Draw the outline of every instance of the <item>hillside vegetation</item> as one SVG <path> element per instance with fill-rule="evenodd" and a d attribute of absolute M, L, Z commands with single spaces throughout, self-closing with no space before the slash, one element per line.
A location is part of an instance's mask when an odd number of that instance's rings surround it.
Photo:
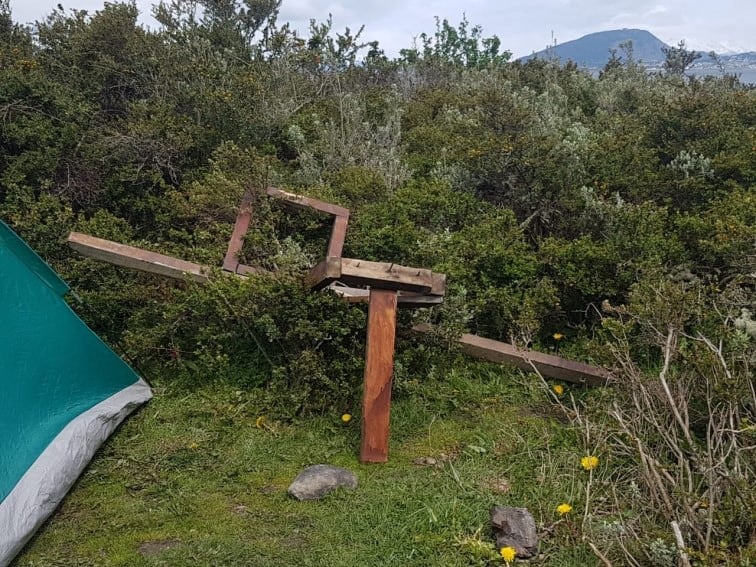
<path fill-rule="evenodd" d="M 685 54 L 672 49 L 665 74 L 649 74 L 631 58 L 615 54 L 599 76 L 545 61 L 511 62 L 505 44 L 469 24 L 444 21 L 393 60 L 354 30 L 334 31 L 328 18 L 314 23 L 304 39 L 276 19 L 280 0 L 171 0 L 155 7 L 161 30 L 141 28 L 135 4 L 112 2 L 94 14 L 57 9 L 32 31 L 13 23 L 7 0 L 0 0 L 0 215 L 71 284 L 81 301 L 72 305 L 103 338 L 122 349 L 156 385 L 158 398 L 119 433 L 19 565 L 136 565 L 132 543 L 143 536 L 186 539 L 211 525 L 214 533 L 195 547 L 168 549 L 163 560 L 138 557 L 147 565 L 291 565 L 290 548 L 302 565 L 468 565 L 500 563 L 476 510 L 507 498 L 534 511 L 544 538 L 544 565 L 756 565 L 756 389 L 756 91 L 732 78 L 685 78 Z M 245 263 L 276 271 L 271 277 L 215 278 L 207 286 L 166 280 L 83 259 L 67 248 L 64 238 L 73 230 L 220 267 L 242 194 L 268 185 L 345 206 L 352 211 L 344 256 L 428 268 L 448 275 L 449 291 L 443 307 L 401 313 L 394 382 L 396 464 L 363 469 L 368 508 L 358 495 L 341 495 L 307 515 L 282 496 L 239 497 L 245 486 L 277 486 L 309 460 L 352 464 L 359 431 L 330 418 L 348 411 L 358 417 L 366 314 L 329 293 L 310 293 L 302 274 L 324 254 L 329 228 L 318 215 L 288 212 L 260 194 L 242 254 Z M 463 330 L 610 368 L 617 379 L 607 390 L 568 388 L 462 358 L 451 345 Z M 273 526 L 297 525 L 306 543 L 286 544 L 245 524 L 252 509 Z M 232 521 L 197 524 L 196 517 L 231 505 L 244 507 Z M 518 480 L 509 497 L 496 496 L 494 470 Z M 419 318 L 438 326 L 433 338 L 420 339 L 406 331 Z M 412 458 L 424 452 L 436 456 L 440 468 L 413 468 Z M 361 518 L 344 526 L 327 518 L 357 509 Z M 560 520 L 553 510 L 569 493 L 573 510 Z M 596 455 L 600 466 L 582 471 L 579 457 Z M 104 509 L 118 510 L 122 522 L 100 522 Z M 125 546 L 102 556 L 108 538 Z M 202 474 L 213 475 L 213 488 L 197 485 Z M 408 503 L 414 495 L 425 503 L 415 511 Z M 136 519 L 150 517 L 152 532 Z"/>

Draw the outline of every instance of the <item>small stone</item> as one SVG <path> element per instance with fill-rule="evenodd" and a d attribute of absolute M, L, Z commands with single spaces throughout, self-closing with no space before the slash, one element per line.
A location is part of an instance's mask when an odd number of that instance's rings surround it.
<path fill-rule="evenodd" d="M 413 460 L 413 464 L 420 466 L 435 466 L 438 464 L 437 460 L 432 457 L 419 457 Z"/>
<path fill-rule="evenodd" d="M 345 469 L 328 465 L 320 464 L 308 467 L 299 474 L 288 488 L 288 494 L 299 500 L 313 500 L 321 498 L 337 488 L 342 487 L 353 489 L 357 488 L 357 477 L 351 472 Z"/>
<path fill-rule="evenodd" d="M 501 506 L 494 506 L 491 511 L 491 524 L 496 541 L 497 548 L 510 546 L 516 550 L 517 557 L 524 558 L 530 558 L 537 552 L 538 544 L 538 539 L 535 522 L 531 513 L 525 508 L 520 508 Z"/>

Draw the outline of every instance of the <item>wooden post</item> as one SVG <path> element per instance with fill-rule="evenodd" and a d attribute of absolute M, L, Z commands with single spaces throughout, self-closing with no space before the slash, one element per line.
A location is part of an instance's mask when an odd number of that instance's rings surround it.
<path fill-rule="evenodd" d="M 240 265 L 239 256 L 243 246 L 245 236 L 248 230 L 251 221 L 252 203 L 253 197 L 251 192 L 247 191 L 243 197 L 225 257 L 223 263 L 223 269 L 235 273 Z"/>
<path fill-rule="evenodd" d="M 327 252 L 327 257 L 341 257 L 344 245 L 345 238 L 348 225 L 349 216 L 348 215 L 338 215 L 334 217 L 331 235 Z"/>
<path fill-rule="evenodd" d="M 389 429 L 391 392 L 396 324 L 397 300 L 397 291 L 371 288 L 368 311 L 368 323 L 364 380 L 362 423 L 362 439 L 360 455 L 360 461 L 364 463 L 382 463 L 388 460 Z"/>

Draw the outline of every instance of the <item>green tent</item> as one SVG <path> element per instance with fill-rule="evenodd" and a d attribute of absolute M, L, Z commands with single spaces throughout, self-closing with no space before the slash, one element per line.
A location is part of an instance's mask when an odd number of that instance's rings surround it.
<path fill-rule="evenodd" d="M 0 566 L 7 565 L 60 502 L 100 446 L 128 414 L 152 397 L 149 386 L 81 321 L 63 299 L 69 288 L 7 225 L 0 221 L 0 402 Z"/>

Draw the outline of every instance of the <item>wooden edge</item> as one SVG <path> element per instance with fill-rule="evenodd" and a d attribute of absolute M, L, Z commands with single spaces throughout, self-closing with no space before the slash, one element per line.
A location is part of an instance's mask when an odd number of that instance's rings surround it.
<path fill-rule="evenodd" d="M 458 341 L 464 353 L 474 357 L 493 362 L 512 364 L 525 371 L 533 372 L 534 368 L 545 377 L 555 379 L 592 386 L 606 386 L 612 377 L 611 373 L 605 369 L 547 354 L 531 350 L 518 348 L 511 344 L 488 339 L 470 334 L 464 334 Z M 415 325 L 412 330 L 424 333 L 430 331 L 431 327 L 427 324 Z"/>
<path fill-rule="evenodd" d="M 400 308 L 417 308 L 430 307 L 443 303 L 443 296 L 422 295 L 410 292 L 404 292 L 400 291 L 398 294 L 398 304 Z M 337 285 L 335 281 L 328 288 L 338 295 L 342 297 L 349 303 L 368 303 L 370 290 L 366 289 Z"/>
<path fill-rule="evenodd" d="M 338 215 L 334 217 L 327 253 L 327 257 L 341 257 L 343 250 L 348 224 L 349 217 L 348 210 L 346 215 Z"/>
<path fill-rule="evenodd" d="M 308 197 L 303 196 L 288 192 L 269 186 L 266 192 L 270 197 L 278 199 L 295 208 L 306 209 L 312 209 L 336 216 L 348 217 L 350 212 L 349 209 Z"/>
<path fill-rule="evenodd" d="M 306 277 L 308 283 L 312 289 L 319 290 L 324 288 L 341 278 L 342 264 L 342 259 L 337 257 L 327 257 L 310 269 Z"/>
<path fill-rule="evenodd" d="M 239 254 L 243 246 L 244 240 L 251 221 L 252 205 L 253 196 L 251 191 L 246 191 L 242 199 L 233 230 L 223 262 L 223 269 L 232 272 L 238 272 L 239 263 Z"/>
<path fill-rule="evenodd" d="M 432 285 L 430 295 L 439 296 L 445 296 L 446 290 L 446 286 L 447 278 L 445 274 L 433 272 L 431 278 L 432 276 Z"/>
<path fill-rule="evenodd" d="M 360 457 L 361 463 L 381 463 L 387 461 L 389 449 L 391 390 L 394 365 L 397 305 L 397 292 L 392 290 L 372 289 L 370 293 L 367 328 L 365 364 L 363 385 L 362 426 Z"/>
<path fill-rule="evenodd" d="M 347 258 L 342 258 L 340 281 L 346 285 L 355 287 L 368 286 L 379 289 L 411 291 L 426 294 L 430 292 L 433 286 L 432 272 L 426 269 L 414 268 L 402 266 L 392 263 L 376 262 Z"/>
<path fill-rule="evenodd" d="M 204 284 L 208 279 L 209 267 L 178 259 L 157 253 L 76 232 L 71 232 L 67 240 L 70 247 L 87 257 L 120 266 L 145 272 L 181 280 L 190 279 Z"/>

